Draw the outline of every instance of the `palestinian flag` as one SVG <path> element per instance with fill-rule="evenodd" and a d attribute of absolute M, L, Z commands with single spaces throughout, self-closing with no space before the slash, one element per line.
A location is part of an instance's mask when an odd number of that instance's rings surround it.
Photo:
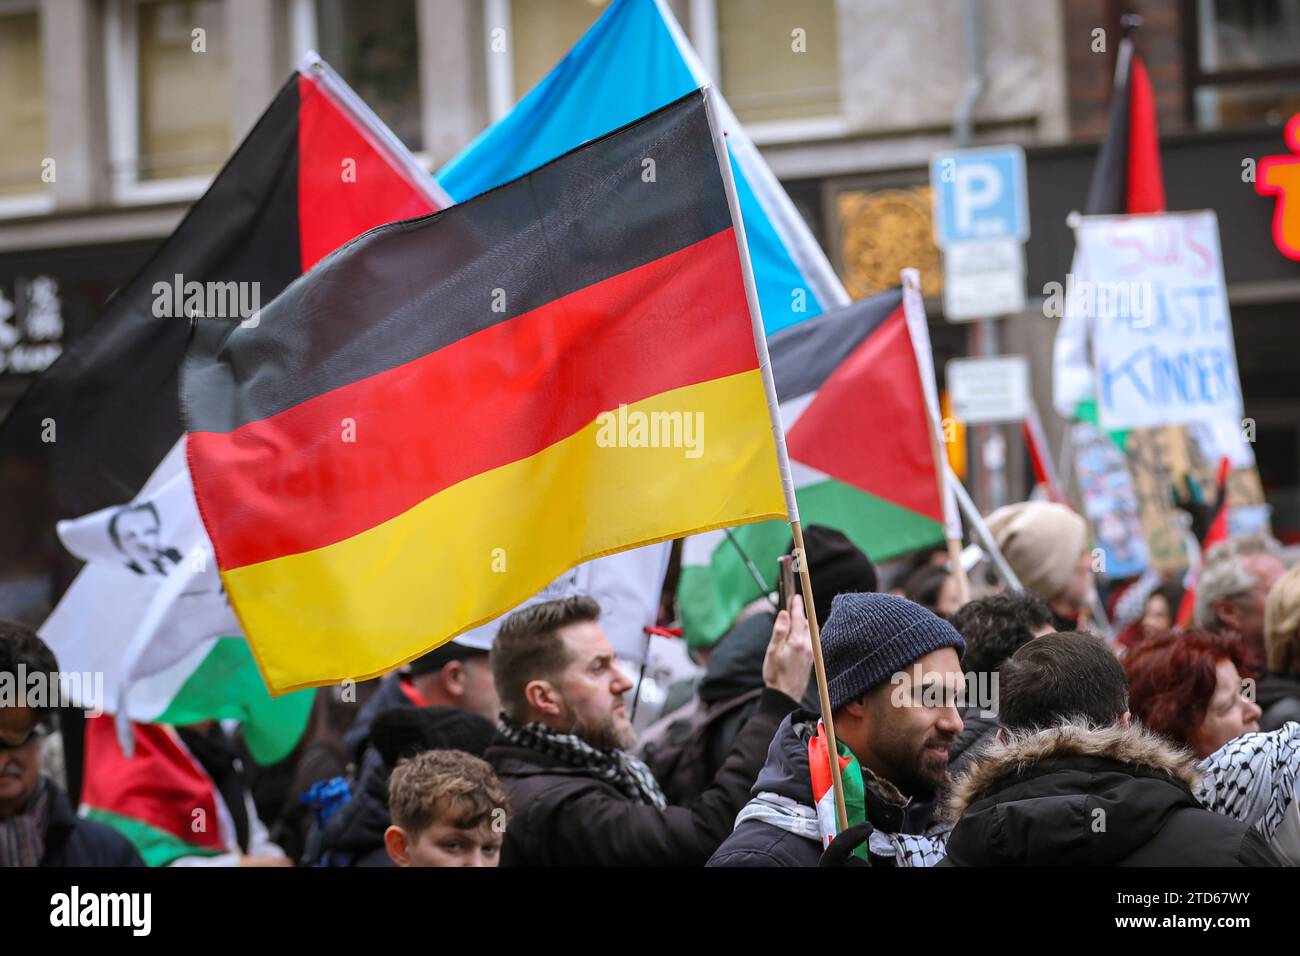
<path fill-rule="evenodd" d="M 136 277 L 114 296 L 97 322 L 33 385 L 0 429 L 0 527 L 26 529 L 0 557 L 0 583 L 47 570 L 55 556 L 55 521 L 67 551 L 86 563 L 40 631 L 67 670 L 103 673 L 105 700 L 94 702 L 129 719 L 186 722 L 212 716 L 244 719 L 254 755 L 272 762 L 285 755 L 305 725 L 310 697 L 273 707 L 205 551 L 209 549 L 193 497 L 182 447 L 177 376 L 195 314 L 210 314 L 214 291 L 227 309 L 232 302 L 263 307 L 331 250 L 377 224 L 427 213 L 446 204 L 445 196 L 399 143 L 327 66 L 312 57 L 291 77 L 209 188 Z M 262 322 L 260 314 L 231 316 L 224 308 L 215 320 L 230 324 Z M 137 687 L 126 706 L 119 708 L 127 684 Z M 26 563 L 35 553 L 44 559 L 34 567 Z M 0 617 L 19 610 L 0 607 Z"/>
<path fill-rule="evenodd" d="M 828 847 L 839 831 L 833 788 L 832 770 L 829 760 L 829 743 L 823 721 L 818 720 L 817 733 L 808 740 L 808 757 L 811 787 L 817 813 L 818 827 L 824 850 Z M 844 795 L 847 828 L 866 822 L 865 786 L 860 764 L 853 752 L 843 743 L 837 740 L 837 754 Z M 869 843 L 865 841 L 854 850 L 852 855 L 869 862 Z"/>
<path fill-rule="evenodd" d="M 269 686 L 276 692 L 380 674 L 517 604 L 568 568 L 601 555 L 714 528 L 785 516 L 760 328 L 751 310 L 735 207 L 704 95 L 698 91 L 494 190 L 426 218 L 375 229 L 336 253 L 271 304 L 257 328 L 202 325 L 183 374 L 191 474 L 222 577 Z"/>
<path fill-rule="evenodd" d="M 1085 209 L 1086 215 L 1105 215 L 1164 212 L 1166 208 L 1162 169 L 1160 159 L 1156 107 L 1148 73 L 1130 38 L 1124 38 L 1118 54 L 1115 84 L 1106 133 L 1094 168 Z"/>
<path fill-rule="evenodd" d="M 930 413 L 918 360 L 918 347 L 928 361 L 928 334 L 909 325 L 901 289 L 889 291 L 782 330 L 769 338 L 769 349 L 801 519 L 805 525 L 820 524 L 839 529 L 876 562 L 943 541 L 945 516 L 930 439 Z M 769 522 L 686 540 L 678 595 L 687 637 L 692 646 L 709 646 L 722 637 L 743 606 L 763 594 L 743 559 L 748 556 L 774 589 L 777 557 L 789 546 L 790 530 L 785 523 Z"/>
<path fill-rule="evenodd" d="M 117 738 L 111 715 L 87 719 L 85 747 L 86 771 L 82 791 L 80 814 L 117 829 L 132 842 L 148 866 L 165 866 L 182 857 L 219 855 L 237 844 L 228 810 L 222 805 L 214 782 L 169 726 L 139 724 L 132 726 L 134 755 L 128 757 Z"/>
<path fill-rule="evenodd" d="M 1086 215 L 1110 215 L 1165 212 L 1166 203 L 1159 149 L 1157 114 L 1148 73 L 1129 36 L 1124 38 L 1118 49 L 1114 88 L 1106 132 L 1094 167 L 1085 207 Z M 1059 414 L 1068 420 L 1082 419 L 1098 425 L 1095 404 L 1095 374 L 1089 352 L 1089 317 L 1068 301 L 1054 342 L 1053 369 L 1053 404 Z M 1077 253 L 1070 269 L 1076 281 L 1088 279 L 1086 262 Z"/>

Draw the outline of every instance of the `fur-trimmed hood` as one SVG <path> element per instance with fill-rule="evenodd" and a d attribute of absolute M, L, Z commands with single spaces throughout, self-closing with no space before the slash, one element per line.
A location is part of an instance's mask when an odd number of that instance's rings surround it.
<path fill-rule="evenodd" d="M 1014 733 L 1003 730 L 1004 743 L 992 737 L 971 756 L 967 771 L 954 781 L 944 808 L 944 817 L 954 821 L 974 802 L 984 796 L 1002 779 L 1013 774 L 1021 775 L 1041 761 L 1068 756 L 1101 758 L 1161 771 L 1192 789 L 1200 782 L 1195 756 L 1135 723 L 1126 728 L 1115 726 L 1099 727 L 1080 722 L 1068 722 L 1046 731 Z"/>
<path fill-rule="evenodd" d="M 1010 735 L 1006 741 L 986 743 L 971 760 L 967 772 L 952 784 L 944 815 L 956 821 L 948 843 L 949 858 L 957 865 L 1113 865 L 1149 851 L 1149 847 L 1173 817 L 1186 809 L 1216 820 L 1222 819 L 1201 810 L 1191 791 L 1199 780 L 1194 756 L 1136 725 L 1100 727 L 1071 721 L 1046 731 Z"/>

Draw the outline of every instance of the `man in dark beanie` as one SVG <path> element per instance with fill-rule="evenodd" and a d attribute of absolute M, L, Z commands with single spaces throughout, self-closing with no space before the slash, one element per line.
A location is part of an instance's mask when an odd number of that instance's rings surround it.
<path fill-rule="evenodd" d="M 742 616 L 711 653 L 695 699 L 646 731 L 641 755 L 652 768 L 670 802 L 691 803 L 704 791 L 730 752 L 735 740 L 756 708 L 763 686 L 762 666 L 775 618 L 775 612 L 765 596 L 756 610 Z M 827 621 L 833 599 L 840 593 L 876 591 L 879 584 L 873 562 L 841 532 L 821 525 L 809 525 L 804 536 L 819 622 Z M 811 681 L 802 699 L 807 707 L 816 707 L 816 683 Z M 793 539 L 786 550 L 793 553 Z"/>
<path fill-rule="evenodd" d="M 943 842 L 931 819 L 947 774 L 948 748 L 963 727 L 958 707 L 963 689 L 963 638 L 950 624 L 916 603 L 892 595 L 852 593 L 837 595 L 821 635 L 833 716 L 840 754 L 849 826 L 862 834 L 852 854 L 871 864 L 932 865 L 943 856 Z M 825 729 L 815 711 L 799 710 L 786 717 L 773 740 L 749 801 L 738 816 L 735 830 L 710 859 L 709 866 L 816 866 L 837 830 Z"/>

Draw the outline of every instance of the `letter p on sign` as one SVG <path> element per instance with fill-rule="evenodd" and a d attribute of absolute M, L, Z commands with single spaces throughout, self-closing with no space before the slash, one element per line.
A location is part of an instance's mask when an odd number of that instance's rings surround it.
<path fill-rule="evenodd" d="M 936 244 L 944 248 L 958 243 L 996 239 L 1026 240 L 1029 235 L 1027 191 L 1023 150 L 1017 146 L 999 146 L 954 151 L 933 156 L 931 164 L 931 183 Z"/>

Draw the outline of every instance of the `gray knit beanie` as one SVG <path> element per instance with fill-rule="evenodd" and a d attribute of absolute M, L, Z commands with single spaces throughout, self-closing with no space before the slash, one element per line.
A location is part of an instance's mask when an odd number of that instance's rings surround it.
<path fill-rule="evenodd" d="M 927 654 L 945 647 L 953 647 L 960 657 L 965 651 L 964 639 L 948 622 L 922 606 L 898 596 L 876 593 L 848 593 L 837 595 L 821 635 L 832 712 L 865 694 Z"/>

